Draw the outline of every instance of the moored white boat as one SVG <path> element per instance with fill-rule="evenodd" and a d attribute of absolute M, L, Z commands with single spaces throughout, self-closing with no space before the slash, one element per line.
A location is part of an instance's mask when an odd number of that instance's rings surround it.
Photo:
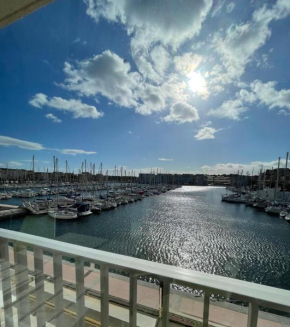
<path fill-rule="evenodd" d="M 228 195 L 222 195 L 222 201 L 234 203 L 245 203 L 246 201 L 246 199 L 239 194 L 232 194 Z"/>
<path fill-rule="evenodd" d="M 99 207 L 100 206 L 95 205 L 93 206 L 92 206 L 90 210 L 93 212 L 91 213 L 98 214 L 103 210 Z"/>
<path fill-rule="evenodd" d="M 285 217 L 284 219 L 289 223 L 290 223 L 290 214 L 288 213 Z"/>
<path fill-rule="evenodd" d="M 273 205 L 274 206 L 269 206 L 265 208 L 265 212 L 269 214 L 274 214 L 279 215 L 282 210 L 282 207 Z"/>
<path fill-rule="evenodd" d="M 78 217 L 77 213 L 71 211 L 63 210 L 49 210 L 48 213 L 49 216 L 56 219 L 65 219 L 63 220 L 76 219 Z"/>
<path fill-rule="evenodd" d="M 74 206 L 77 210 L 77 216 L 87 216 L 92 214 L 92 211 L 90 209 L 90 205 L 87 203 L 83 202 L 79 202 L 74 205 Z"/>
<path fill-rule="evenodd" d="M 284 210 L 282 210 L 279 215 L 281 219 L 282 218 L 285 219 L 285 218 L 288 214 L 288 211 Z"/>

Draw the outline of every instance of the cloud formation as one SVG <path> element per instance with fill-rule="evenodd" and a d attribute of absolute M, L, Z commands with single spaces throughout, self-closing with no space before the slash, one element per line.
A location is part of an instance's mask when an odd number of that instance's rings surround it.
<path fill-rule="evenodd" d="M 103 18 L 109 23 L 120 24 L 130 37 L 130 57 L 123 58 L 109 49 L 88 58 L 64 63 L 64 81 L 58 85 L 65 89 L 76 93 L 78 97 L 88 97 L 98 102 L 104 96 L 110 104 L 121 107 L 134 109 L 136 113 L 143 115 L 159 114 L 167 110 L 160 122 L 191 123 L 199 119 L 198 102 L 194 102 L 199 97 L 204 100 L 223 91 L 232 91 L 226 89 L 226 84 L 241 88 L 235 95 L 228 96 L 229 92 L 216 107 L 211 106 L 207 114 L 212 117 L 225 118 L 238 121 L 244 118 L 243 114 L 248 111 L 251 105 L 258 103 L 266 105 L 271 109 L 276 107 L 284 110 L 279 113 L 284 114 L 285 109 L 289 109 L 288 90 L 277 91 L 275 82 L 264 83 L 260 81 L 255 81 L 246 85 L 240 80 L 250 62 L 267 62 L 270 51 L 257 57 L 257 53 L 271 36 L 271 23 L 284 18 L 290 14 L 290 1 L 280 0 L 270 4 L 264 4 L 252 12 L 247 21 L 235 23 L 223 27 L 202 40 L 198 39 L 202 27 L 208 15 L 217 16 L 222 12 L 228 14 L 240 5 L 230 1 L 194 0 L 167 1 L 161 0 L 149 0 L 142 3 L 131 0 L 84 0 L 88 15 L 98 23 Z M 30 100 L 30 104 L 39 108 L 46 107 L 72 112 L 74 118 L 88 117 L 97 119 L 103 115 L 95 106 L 90 106 L 79 100 L 66 100 L 59 97 L 51 97 L 39 92 Z M 199 131 L 201 136 L 195 137 L 199 139 L 213 138 L 217 130 L 211 128 Z M 47 118 L 57 122 L 58 118 L 48 113 Z M 80 42 L 79 37 L 74 42 Z M 198 41 L 191 45 L 193 40 Z"/>
<path fill-rule="evenodd" d="M 26 141 L 18 139 L 5 136 L 0 136 L 0 146 L 11 147 L 17 147 L 23 149 L 39 151 L 39 150 L 43 150 L 44 148 L 41 144 L 33 142 Z"/>
<path fill-rule="evenodd" d="M 260 170 L 263 169 L 263 170 L 268 169 L 276 168 L 278 164 L 278 160 L 274 160 L 272 161 L 258 161 L 247 163 L 219 163 L 215 165 L 205 165 L 201 167 L 203 173 L 210 174 L 235 174 L 239 171 L 240 174 L 242 170 L 244 174 L 251 174 L 259 174 Z M 282 160 L 281 166 L 283 165 L 283 161 Z"/>
<path fill-rule="evenodd" d="M 189 39 L 198 34 L 201 28 L 203 22 L 212 5 L 212 0 L 191 0 L 173 1 L 151 0 L 142 3 L 142 5 L 134 0 L 113 0 L 109 1 L 101 0 L 85 0 L 87 7 L 87 14 L 97 21 L 102 17 L 112 22 L 118 22 L 124 25 L 128 34 L 132 36 L 132 42 L 134 47 L 141 48 L 146 46 L 147 50 L 150 46 L 159 42 L 176 50 L 184 41 Z"/>
<path fill-rule="evenodd" d="M 51 114 L 46 114 L 45 117 L 50 120 L 51 120 L 56 123 L 61 123 L 62 121 L 62 120 L 58 118 L 53 114 L 49 113 Z"/>
<path fill-rule="evenodd" d="M 137 102 L 133 94 L 133 89 L 137 87 L 140 80 L 140 74 L 130 72 L 130 64 L 117 55 L 108 50 L 89 59 L 77 62 L 76 67 L 66 62 L 64 69 L 66 76 L 64 87 L 69 90 L 78 92 L 81 96 L 95 96 L 102 95 L 121 106 L 126 107 L 132 107 L 137 105 Z"/>
<path fill-rule="evenodd" d="M 268 83 L 263 83 L 259 80 L 255 80 L 252 84 L 251 82 L 251 88 L 253 92 L 252 94 L 252 98 L 254 98 L 258 100 L 263 104 L 269 107 L 269 109 L 280 108 L 285 108 L 289 110 L 290 112 L 290 92 L 289 88 L 288 90 L 283 89 L 279 91 L 277 90 L 276 89 L 277 82 L 273 81 L 267 82 Z"/>
<path fill-rule="evenodd" d="M 215 137 L 215 132 L 216 134 L 219 130 L 212 127 L 204 127 L 200 129 L 194 137 L 198 140 L 214 139 Z"/>
<path fill-rule="evenodd" d="M 197 121 L 199 118 L 198 112 L 196 108 L 184 102 L 176 102 L 171 106 L 170 110 L 170 114 L 164 117 L 164 121 L 168 122 L 172 122 L 183 123 Z"/>
<path fill-rule="evenodd" d="M 236 5 L 232 2 L 228 4 L 226 8 L 227 8 L 227 12 L 230 13 L 231 13 L 235 6 Z"/>
<path fill-rule="evenodd" d="M 15 167 L 19 167 L 23 165 L 21 162 L 15 161 L 10 161 L 8 162 L 8 166 L 12 167 L 10 166 Z"/>
<path fill-rule="evenodd" d="M 236 24 L 229 27 L 224 37 L 219 33 L 215 35 L 214 44 L 216 51 L 220 56 L 222 63 L 225 68 L 227 73 L 224 82 L 227 82 L 238 79 L 243 75 L 246 66 L 253 58 L 253 56 L 257 50 L 263 46 L 271 34 L 271 30 L 269 24 L 273 21 L 285 18 L 286 16 L 290 14 L 290 2 L 286 0 L 279 0 L 270 8 L 265 5 L 253 13 L 251 20 L 245 23 Z"/>
<path fill-rule="evenodd" d="M 91 118 L 96 119 L 102 117 L 103 113 L 97 110 L 95 106 L 91 106 L 83 103 L 81 100 L 77 100 L 73 99 L 67 100 L 60 97 L 54 97 L 50 98 L 46 95 L 42 93 L 37 93 L 29 102 L 33 107 L 41 108 L 45 106 L 56 109 L 65 112 L 69 112 L 73 114 L 73 118 Z"/>
<path fill-rule="evenodd" d="M 223 102 L 221 106 L 215 109 L 213 109 L 209 110 L 208 115 L 220 118 L 226 118 L 238 121 L 240 118 L 241 114 L 247 111 L 248 109 L 243 103 L 240 99 L 234 99 L 232 100 L 228 100 Z"/>
<path fill-rule="evenodd" d="M 258 104 L 267 106 L 270 110 L 277 108 L 282 109 L 277 113 L 281 115 L 286 115 L 290 114 L 290 90 L 288 89 L 276 90 L 277 82 L 273 81 L 268 82 L 264 83 L 259 80 L 256 80 L 250 84 L 249 89 L 251 90 L 242 89 L 235 94 L 235 98 L 223 102 L 221 106 L 215 109 L 209 110 L 208 115 L 213 116 L 220 118 L 228 118 L 237 121 L 241 119 L 241 115 L 249 110 L 249 105 Z"/>
<path fill-rule="evenodd" d="M 130 64 L 119 56 L 109 50 L 104 51 L 104 52 L 89 59 L 77 62 L 75 66 L 65 62 L 64 70 L 66 78 L 62 86 L 68 90 L 77 92 L 80 96 L 94 97 L 98 101 L 98 96 L 104 96 L 110 101 L 122 107 L 130 108 L 134 108 L 137 113 L 144 115 L 149 115 L 154 112 L 158 112 L 166 109 L 167 102 L 172 102 L 173 100 L 184 99 L 183 89 L 177 81 L 175 76 L 171 75 L 165 82 L 158 86 L 147 83 L 138 72 L 132 72 Z M 160 54 L 163 50 L 157 49 L 156 58 L 165 54 Z"/>
<path fill-rule="evenodd" d="M 17 147 L 23 149 L 36 151 L 43 150 L 51 150 L 61 152 L 61 153 L 71 155 L 84 154 L 88 155 L 95 154 L 97 152 L 74 149 L 55 149 L 45 148 L 42 144 L 38 143 L 25 141 L 5 136 L 0 136 L 0 146 L 11 147 Z"/>
<path fill-rule="evenodd" d="M 158 158 L 159 161 L 173 161 L 173 159 L 163 158 Z"/>
<path fill-rule="evenodd" d="M 59 151 L 61 152 L 61 153 L 69 155 L 75 155 L 73 156 L 80 154 L 84 154 L 89 155 L 96 154 L 96 152 L 90 151 L 81 150 L 75 149 L 64 149 Z"/>

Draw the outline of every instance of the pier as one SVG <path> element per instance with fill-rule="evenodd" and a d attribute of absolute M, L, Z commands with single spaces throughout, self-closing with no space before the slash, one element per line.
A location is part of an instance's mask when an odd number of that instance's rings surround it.
<path fill-rule="evenodd" d="M 28 212 L 27 209 L 12 205 L 0 204 L 0 220 L 8 219 L 12 218 L 16 218 L 21 217 L 27 215 Z"/>

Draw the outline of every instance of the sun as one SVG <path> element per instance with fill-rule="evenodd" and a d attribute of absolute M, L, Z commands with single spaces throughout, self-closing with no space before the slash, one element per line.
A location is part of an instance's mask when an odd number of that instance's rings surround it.
<path fill-rule="evenodd" d="M 188 83 L 189 88 L 195 93 L 202 95 L 205 95 L 207 92 L 207 86 L 206 81 L 203 77 L 199 72 L 193 72 L 187 77 L 189 78 Z"/>

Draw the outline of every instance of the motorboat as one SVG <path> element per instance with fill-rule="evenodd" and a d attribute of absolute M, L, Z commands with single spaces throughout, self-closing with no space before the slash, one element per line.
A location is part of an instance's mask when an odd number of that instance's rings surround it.
<path fill-rule="evenodd" d="M 288 211 L 286 210 L 282 210 L 279 215 L 281 219 L 282 218 L 285 219 L 285 218 L 288 214 Z"/>
<path fill-rule="evenodd" d="M 222 201 L 234 203 L 245 203 L 246 201 L 246 199 L 239 194 L 232 194 L 228 195 L 222 195 Z"/>
<path fill-rule="evenodd" d="M 83 216 L 87 216 L 92 214 L 92 211 L 90 209 L 90 204 L 85 202 L 78 202 L 74 205 L 74 208 L 78 209 L 77 210 L 77 214 L 79 217 Z"/>
<path fill-rule="evenodd" d="M 256 203 L 256 199 L 252 199 L 250 198 L 245 200 L 247 201 L 245 202 L 246 206 L 249 206 L 254 207 L 252 206 Z"/>
<path fill-rule="evenodd" d="M 101 207 L 100 207 L 96 205 L 93 206 L 89 209 L 93 212 L 91 213 L 98 214 L 102 211 Z"/>
<path fill-rule="evenodd" d="M 263 200 L 257 200 L 255 204 L 252 206 L 256 209 L 264 209 L 268 206 L 267 201 Z"/>
<path fill-rule="evenodd" d="M 274 214 L 279 215 L 280 213 L 283 209 L 280 205 L 274 205 L 276 204 L 268 206 L 265 208 L 265 212 L 269 214 Z"/>
<path fill-rule="evenodd" d="M 286 220 L 289 224 L 290 222 L 290 214 L 289 213 L 285 216 L 284 220 L 285 218 L 285 222 Z"/>

